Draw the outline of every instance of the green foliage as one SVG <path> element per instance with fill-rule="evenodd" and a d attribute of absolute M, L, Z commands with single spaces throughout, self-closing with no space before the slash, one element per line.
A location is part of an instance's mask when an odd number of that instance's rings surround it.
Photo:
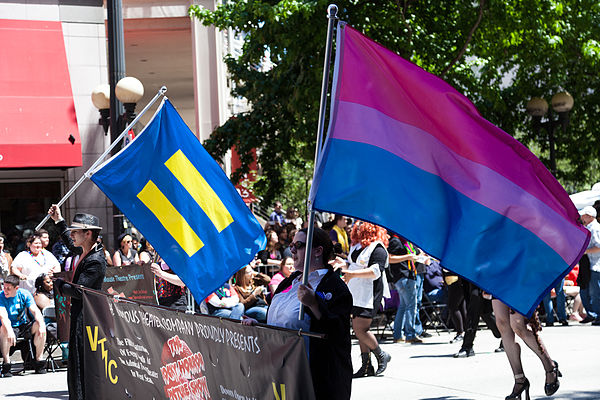
<path fill-rule="evenodd" d="M 545 97 L 549 103 L 552 95 L 563 90 L 569 91 L 575 100 L 570 125 L 565 132 L 557 131 L 558 178 L 569 191 L 587 189 L 600 179 L 599 165 L 600 139 L 596 136 L 600 122 L 600 95 L 596 89 L 600 54 L 600 4 L 590 0 L 500 0 L 458 1 L 415 0 L 377 1 L 344 0 L 335 2 L 339 8 L 338 16 L 373 39 L 434 74 L 443 75 L 445 80 L 472 100 L 483 116 L 514 136 L 531 149 L 548 165 L 548 142 L 545 130 L 536 136 L 531 128 L 531 119 L 525 112 L 525 104 L 533 96 Z M 243 53 L 238 59 L 228 58 L 226 62 L 235 85 L 232 95 L 247 98 L 252 110 L 234 117 L 216 129 L 205 145 L 214 157 L 221 157 L 233 144 L 237 146 L 245 164 L 250 162 L 250 149 L 257 148 L 263 175 L 254 187 L 269 202 L 278 195 L 296 203 L 299 182 L 304 183 L 312 175 L 312 169 L 304 168 L 313 159 L 316 133 L 329 1 L 319 0 L 247 0 L 227 2 L 212 12 L 193 5 L 189 12 L 205 24 L 245 33 Z M 264 59 L 266 50 L 275 66 L 271 70 L 261 71 L 254 67 Z"/>

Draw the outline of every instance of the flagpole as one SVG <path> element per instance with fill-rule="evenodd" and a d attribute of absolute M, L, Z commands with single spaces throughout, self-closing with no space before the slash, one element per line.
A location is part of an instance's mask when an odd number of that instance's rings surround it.
<path fill-rule="evenodd" d="M 329 79 L 330 65 L 333 36 L 333 32 L 337 18 L 338 7 L 334 4 L 328 5 L 328 25 L 324 63 L 322 85 L 321 89 L 319 113 L 319 121 L 315 152 L 315 159 L 314 166 L 316 167 L 322 145 L 324 131 L 326 102 Z M 308 205 L 309 213 L 306 243 L 306 251 L 304 263 L 303 280 L 304 285 L 308 285 L 308 278 L 313 239 L 315 215 L 310 199 L 307 204 Z M 303 320 L 304 316 L 304 306 L 300 303 L 299 320 Z"/>
<path fill-rule="evenodd" d="M 85 180 L 87 178 L 91 177 L 95 168 L 104 161 L 105 157 L 110 154 L 111 150 L 118 145 L 129 131 L 138 121 L 141 117 L 159 98 L 165 94 L 167 90 L 167 86 L 162 86 L 154 97 L 136 117 L 121 133 L 104 152 L 73 186 L 63 197 L 57 204 L 59 208 L 75 191 Z M 39 230 L 48 220 L 51 217 L 47 214 L 41 222 L 36 226 L 35 231 Z"/>

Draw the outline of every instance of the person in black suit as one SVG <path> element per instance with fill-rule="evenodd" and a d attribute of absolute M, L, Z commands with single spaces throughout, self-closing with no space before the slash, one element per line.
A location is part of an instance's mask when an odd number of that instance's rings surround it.
<path fill-rule="evenodd" d="M 53 204 L 47 212 L 56 224 L 62 240 L 73 254 L 79 255 L 78 261 L 71 269 L 75 271 L 72 279 L 72 283 L 93 289 L 100 290 L 106 272 L 106 261 L 102 245 L 96 242 L 100 231 L 99 220 L 96 216 L 84 213 L 79 213 L 75 215 L 72 225 L 68 227 L 62 216 L 58 206 Z M 84 399 L 85 395 L 84 362 L 84 334 L 82 310 L 83 306 L 81 289 L 59 278 L 55 282 L 55 287 L 61 295 L 71 297 L 71 311 L 68 368 L 68 378 L 69 399 Z"/>

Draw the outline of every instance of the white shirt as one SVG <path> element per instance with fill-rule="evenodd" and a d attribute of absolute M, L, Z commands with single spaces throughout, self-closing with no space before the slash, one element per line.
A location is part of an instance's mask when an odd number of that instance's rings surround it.
<path fill-rule="evenodd" d="M 591 233 L 590 243 L 589 241 L 588 249 L 595 247 L 600 248 L 600 223 L 595 219 L 586 226 L 586 227 Z M 588 253 L 588 257 L 590 261 L 590 267 L 591 271 L 600 272 L 600 252 L 598 253 Z"/>
<path fill-rule="evenodd" d="M 300 301 L 297 296 L 298 288 L 302 281 L 302 275 L 298 275 L 294 280 L 290 287 L 274 296 L 268 311 L 267 320 L 267 324 L 280 327 L 296 330 L 301 329 L 305 331 L 309 331 L 310 325 L 310 317 L 306 312 L 302 321 L 299 320 Z M 322 278 L 328 271 L 327 269 L 320 269 L 310 273 L 307 280 L 315 291 Z"/>
<path fill-rule="evenodd" d="M 47 273 L 50 271 L 60 271 L 60 264 L 53 254 L 43 248 L 38 255 L 35 256 L 27 250 L 19 253 L 13 261 L 12 268 L 19 268 L 20 272 L 26 276 L 27 276 L 27 280 L 21 281 L 19 287 L 28 291 L 33 295 L 35 292 L 35 281 L 37 277 L 43 273 Z"/>

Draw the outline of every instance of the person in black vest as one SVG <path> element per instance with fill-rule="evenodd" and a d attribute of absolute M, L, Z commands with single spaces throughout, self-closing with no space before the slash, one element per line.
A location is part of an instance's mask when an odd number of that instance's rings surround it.
<path fill-rule="evenodd" d="M 102 245 L 96 242 L 101 229 L 98 218 L 90 214 L 80 213 L 76 214 L 70 228 L 66 224 L 57 205 L 52 205 L 47 213 L 55 221 L 62 240 L 73 253 L 79 255 L 78 263 L 71 268 L 75 271 L 71 283 L 95 289 L 100 291 L 106 270 L 106 261 Z M 83 399 L 85 395 L 84 360 L 84 334 L 82 308 L 83 310 L 82 294 L 80 289 L 61 279 L 56 279 L 54 286 L 61 295 L 71 297 L 70 333 L 68 367 L 68 378 L 69 399 Z"/>

